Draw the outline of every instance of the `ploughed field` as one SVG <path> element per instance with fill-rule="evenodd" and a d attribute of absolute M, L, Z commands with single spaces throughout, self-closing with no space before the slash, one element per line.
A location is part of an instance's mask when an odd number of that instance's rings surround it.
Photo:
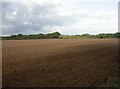
<path fill-rule="evenodd" d="M 85 40 L 79 39 L 46 39 L 42 40 L 4 40 L 2 49 L 3 53 L 3 61 L 2 59 L 3 65 L 2 63 L 3 68 L 2 73 L 3 71 L 3 87 L 7 87 L 5 86 L 12 87 L 63 87 L 80 87 L 99 86 L 107 83 L 110 78 L 116 76 L 117 72 L 118 61 L 118 40 L 116 39 L 83 39 Z"/>

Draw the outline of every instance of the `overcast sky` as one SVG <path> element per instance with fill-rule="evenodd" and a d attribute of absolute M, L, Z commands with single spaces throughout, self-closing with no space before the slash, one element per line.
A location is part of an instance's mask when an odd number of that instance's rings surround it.
<path fill-rule="evenodd" d="M 0 31 L 2 28 L 2 34 L 0 34 L 1 35 L 8 35 L 21 33 L 24 34 L 31 34 L 46 33 L 53 32 L 57 31 L 63 34 L 70 34 L 68 35 L 75 34 L 79 34 L 88 33 L 92 34 L 105 33 L 109 33 L 118 32 L 118 1 L 120 0 L 4 0 L 4 2 L 0 3 L 0 6 L 2 6 L 2 11 L 0 10 L 2 13 L 2 17 L 0 14 L 0 22 L 2 19 L 2 23 L 0 26 Z"/>

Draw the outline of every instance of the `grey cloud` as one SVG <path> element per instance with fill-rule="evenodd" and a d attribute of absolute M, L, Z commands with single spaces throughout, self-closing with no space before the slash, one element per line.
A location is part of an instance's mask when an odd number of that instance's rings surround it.
<path fill-rule="evenodd" d="M 40 5 L 36 3 L 36 4 L 34 3 L 31 5 L 30 6 L 19 2 L 5 2 L 3 3 L 2 4 L 2 8 L 3 8 L 2 12 L 3 20 L 2 22 L 6 27 L 2 29 L 3 33 L 3 34 L 8 35 L 21 33 L 26 34 L 32 33 L 45 32 L 45 29 L 43 28 L 47 27 L 62 26 L 69 25 L 75 21 L 74 17 L 72 15 L 68 16 L 61 16 L 55 13 L 58 12 L 53 10 L 58 7 L 55 5 Z M 26 23 L 26 24 L 24 23 L 25 21 Z M 15 12 L 17 13 L 14 13 Z M 31 24 L 28 24 L 29 23 Z M 10 27 L 7 27 L 8 26 Z"/>
<path fill-rule="evenodd" d="M 6 8 L 10 6 L 11 2 L 0 2 L 0 5 L 2 5 L 2 9 Z"/>

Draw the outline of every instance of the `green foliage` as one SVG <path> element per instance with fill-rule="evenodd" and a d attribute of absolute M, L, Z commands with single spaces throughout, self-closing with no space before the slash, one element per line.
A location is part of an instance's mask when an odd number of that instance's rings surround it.
<path fill-rule="evenodd" d="M 22 34 L 18 34 L 17 36 L 24 36 Z"/>
<path fill-rule="evenodd" d="M 120 32 L 118 32 L 113 35 L 117 38 L 120 38 Z"/>
<path fill-rule="evenodd" d="M 7 40 L 5 39 L 9 40 L 13 40 L 26 39 L 54 39 L 58 38 L 61 34 L 58 32 L 53 32 L 55 33 L 43 34 L 34 34 L 26 35 L 20 34 L 16 35 L 12 35 L 8 37 L 2 37 L 3 40 Z"/>
<path fill-rule="evenodd" d="M 68 35 L 60 35 L 59 38 L 62 39 L 72 39 L 70 38 L 79 39 L 77 38 L 81 39 L 79 38 L 83 39 L 94 38 L 106 39 L 104 38 L 120 38 L 120 33 L 114 33 L 116 34 L 107 33 L 109 34 L 101 33 L 103 34 L 92 35 L 88 34 L 76 35 L 70 35 L 72 36 Z"/>
<path fill-rule="evenodd" d="M 25 39 L 85 39 L 96 38 L 100 39 L 111 38 L 120 38 L 120 33 L 119 32 L 112 34 L 113 33 L 106 34 L 104 33 L 95 35 L 91 35 L 86 33 L 87 34 L 78 35 L 80 34 L 76 35 L 62 35 L 58 32 L 52 32 L 54 33 L 42 34 L 34 34 L 26 35 L 20 34 L 16 35 L 12 35 L 8 37 L 2 37 L 3 41 L 4 40 L 8 39 L 6 40 L 10 40 L 14 39 L 12 40 L 16 39 L 14 40 Z"/>

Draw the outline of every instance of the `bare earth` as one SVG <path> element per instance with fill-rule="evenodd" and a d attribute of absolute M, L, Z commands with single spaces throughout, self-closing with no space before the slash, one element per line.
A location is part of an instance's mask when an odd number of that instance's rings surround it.
<path fill-rule="evenodd" d="M 18 87 L 69 87 L 78 87 L 99 86 L 106 83 L 109 79 L 111 77 L 116 75 L 117 71 L 118 61 L 117 63 L 118 51 L 118 40 L 116 39 L 88 39 L 84 40 L 80 39 L 45 39 L 43 40 L 4 40 L 2 49 L 3 51 L 2 58 L 3 56 L 3 87 L 9 86 Z"/>

